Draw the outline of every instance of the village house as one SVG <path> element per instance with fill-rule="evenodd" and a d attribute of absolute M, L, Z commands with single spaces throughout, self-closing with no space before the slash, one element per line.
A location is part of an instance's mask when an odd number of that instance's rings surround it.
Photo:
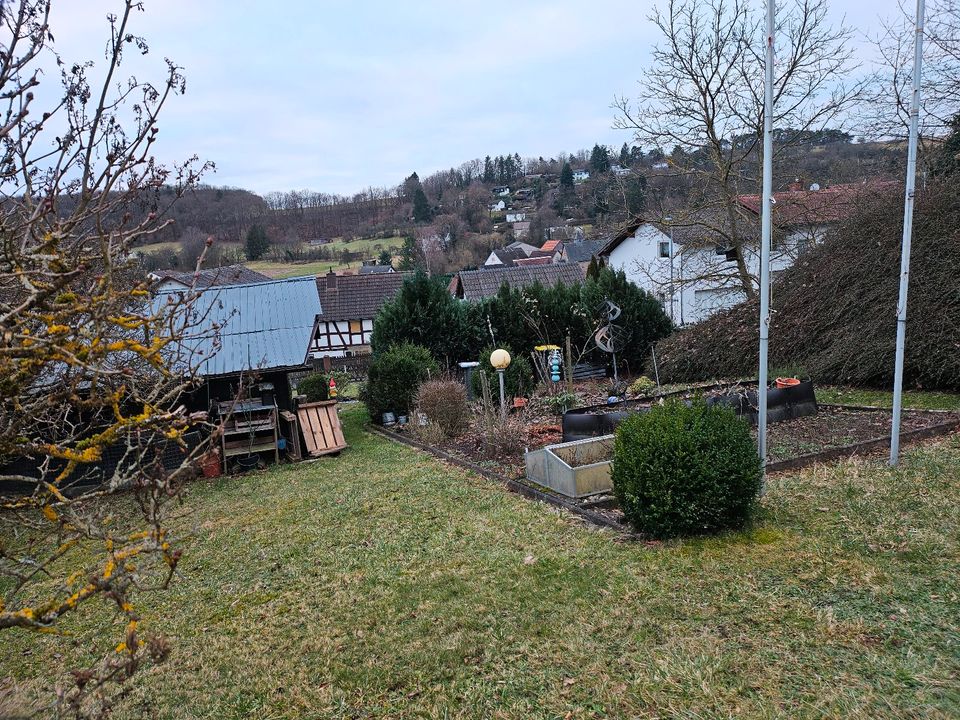
<path fill-rule="evenodd" d="M 728 227 L 728 219 L 717 207 L 654 220 L 640 219 L 628 224 L 598 251 L 611 268 L 624 271 L 629 279 L 655 296 L 676 324 L 684 325 L 698 322 L 745 299 L 735 252 L 720 229 Z M 873 183 L 869 185 L 841 185 L 826 189 L 801 190 L 795 185 L 786 191 L 776 193 L 773 219 L 775 231 L 770 263 L 773 276 L 792 265 L 800 254 L 823 238 L 828 231 L 853 213 L 864 194 L 887 188 L 891 183 Z M 746 274 L 754 280 L 759 274 L 759 224 L 760 198 L 753 194 L 738 197 L 736 213 Z"/>
<path fill-rule="evenodd" d="M 332 272 L 315 277 L 315 285 L 322 310 L 317 319 L 310 346 L 310 354 L 314 359 L 349 357 L 369 353 L 374 319 L 381 306 L 396 294 L 410 273 L 393 272 L 389 273 L 360 275 L 338 275 Z"/>
<path fill-rule="evenodd" d="M 454 297 L 468 301 L 476 301 L 495 296 L 503 284 L 513 288 L 524 288 L 538 283 L 546 287 L 551 287 L 559 283 L 566 285 L 582 283 L 585 277 L 583 270 L 578 264 L 565 263 L 530 266 L 490 268 L 459 272 L 452 278 L 448 288 Z"/>
<path fill-rule="evenodd" d="M 198 271 L 159 270 L 148 273 L 148 279 L 155 283 L 154 292 L 158 294 L 172 291 L 183 290 L 193 287 L 199 289 L 215 286 L 246 284 L 270 281 L 270 277 L 250 269 L 241 264 L 227 266 L 202 268 Z"/>
<path fill-rule="evenodd" d="M 506 215 L 506 222 L 510 223 L 514 223 L 521 222 L 525 221 L 527 216 L 525 212 L 508 212 Z"/>
<path fill-rule="evenodd" d="M 590 178 L 590 173 L 586 170 L 577 170 L 573 172 L 573 179 L 575 183 L 580 183 L 584 182 Z"/>
<path fill-rule="evenodd" d="M 515 241 L 503 248 L 494 249 L 484 263 L 484 267 L 509 266 L 528 264 L 530 260 L 536 260 L 531 264 L 546 264 L 550 262 L 552 255 L 533 245 L 519 241 Z"/>

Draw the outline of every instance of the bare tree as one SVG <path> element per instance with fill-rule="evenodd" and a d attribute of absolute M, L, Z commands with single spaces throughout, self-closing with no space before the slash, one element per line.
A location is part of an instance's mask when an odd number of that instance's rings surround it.
<path fill-rule="evenodd" d="M 49 22 L 50 0 L 0 3 L 0 394 L 0 632 L 54 632 L 63 617 L 91 610 L 96 599 L 107 599 L 118 612 L 117 637 L 98 637 L 87 651 L 104 653 L 99 663 L 74 669 L 58 688 L 51 714 L 84 717 L 106 713 L 115 697 L 110 682 L 126 680 L 144 661 L 164 658 L 167 643 L 141 624 L 135 601 L 137 589 L 167 584 L 178 565 L 177 539 L 167 527 L 167 508 L 193 470 L 192 462 L 204 446 L 188 442 L 191 422 L 182 401 L 192 382 L 191 358 L 181 355 L 185 316 L 195 295 L 190 293 L 157 303 L 135 269 L 132 249 L 164 228 L 166 205 L 199 179 L 192 161 L 168 171 L 153 159 L 158 115 L 169 98 L 185 89 L 180 70 L 168 60 L 165 79 L 157 85 L 118 76 L 126 52 L 147 53 L 146 41 L 130 32 L 131 15 L 142 7 L 134 0 L 120 0 L 118 14 L 108 16 L 109 40 L 99 83 L 91 81 L 92 63 L 67 63 L 56 54 Z M 61 94 L 42 93 L 56 99 L 43 108 L 33 91 L 47 83 L 42 67 L 60 67 Z M 119 518 L 113 494 L 121 490 L 132 500 Z"/>
<path fill-rule="evenodd" d="M 924 36 L 920 123 L 921 161 L 930 162 L 931 142 L 935 147 L 948 131 L 954 118 L 960 114 L 960 4 L 955 0 L 931 0 L 927 3 Z M 900 3 L 898 17 L 884 22 L 881 32 L 872 40 L 881 59 L 869 107 L 869 132 L 878 137 L 906 138 L 908 130 L 914 56 L 915 9 Z"/>
<path fill-rule="evenodd" d="M 763 61 L 764 39 L 759 7 L 744 0 L 668 0 L 665 10 L 655 10 L 651 19 L 663 35 L 663 42 L 653 50 L 653 60 L 640 81 L 640 101 L 636 104 L 623 97 L 615 99 L 616 127 L 633 131 L 640 145 L 674 149 L 669 160 L 673 172 L 684 177 L 692 189 L 684 223 L 706 223 L 733 254 L 726 265 L 729 281 L 748 297 L 756 295 L 757 277 L 748 264 L 747 249 L 756 239 L 752 225 L 745 225 L 738 207 L 738 195 L 759 192 L 763 115 Z M 851 30 L 829 24 L 826 0 L 795 0 L 778 10 L 774 126 L 779 134 L 774 152 L 781 153 L 811 131 L 844 121 L 846 114 L 863 95 L 865 81 L 845 82 L 857 68 L 850 47 Z"/>

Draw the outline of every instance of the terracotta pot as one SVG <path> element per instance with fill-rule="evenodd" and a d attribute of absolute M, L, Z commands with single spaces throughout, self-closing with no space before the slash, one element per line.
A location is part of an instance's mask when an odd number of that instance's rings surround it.
<path fill-rule="evenodd" d="M 800 384 L 802 382 L 796 378 L 776 378 L 776 387 L 779 389 L 795 386 Z"/>
<path fill-rule="evenodd" d="M 218 450 L 212 450 L 204 455 L 201 459 L 201 469 L 204 477 L 209 478 L 219 477 L 221 474 L 221 464 Z"/>

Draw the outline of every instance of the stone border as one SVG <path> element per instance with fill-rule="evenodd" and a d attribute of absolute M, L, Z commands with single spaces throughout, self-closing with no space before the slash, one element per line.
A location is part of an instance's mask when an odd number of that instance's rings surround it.
<path fill-rule="evenodd" d="M 503 485 L 510 491 L 530 499 L 540 501 L 563 509 L 577 516 L 585 522 L 596 527 L 613 530 L 624 539 L 633 540 L 644 540 L 640 536 L 624 525 L 602 514 L 593 511 L 558 495 L 546 492 L 519 479 L 512 479 L 454 455 L 416 440 L 382 428 L 371 423 L 364 428 L 369 432 L 379 435 L 389 440 L 420 450 L 461 468 L 473 472 Z"/>

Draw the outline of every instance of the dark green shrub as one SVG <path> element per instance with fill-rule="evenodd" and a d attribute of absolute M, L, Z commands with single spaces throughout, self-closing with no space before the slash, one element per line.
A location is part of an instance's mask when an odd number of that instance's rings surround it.
<path fill-rule="evenodd" d="M 429 421 L 437 425 L 445 435 L 452 437 L 460 434 L 468 427 L 471 413 L 467 400 L 466 389 L 462 383 L 451 379 L 437 379 L 423 382 L 418 389 L 414 403 L 418 410 L 426 415 Z"/>
<path fill-rule="evenodd" d="M 614 492 L 627 519 L 640 533 L 657 538 L 702 534 L 742 527 L 750 517 L 760 489 L 762 474 L 756 446 L 748 425 L 727 408 L 717 406 L 709 407 L 699 400 L 689 405 L 673 400 L 662 406 L 656 406 L 647 413 L 629 417 L 618 426 L 615 439 L 612 478 Z"/>
<path fill-rule="evenodd" d="M 510 348 L 505 348 L 511 356 L 511 362 L 504 374 L 505 393 L 508 398 L 528 396 L 536 384 L 533 368 L 529 358 L 518 353 L 514 353 Z M 483 372 L 487 379 L 493 399 L 499 403 L 499 382 L 496 370 L 490 365 L 490 356 L 494 350 L 494 346 L 488 346 L 481 351 L 478 359 L 480 364 L 477 370 Z M 479 397 L 482 393 L 482 388 L 479 372 L 475 372 L 473 378 L 474 393 Z"/>
<path fill-rule="evenodd" d="M 342 394 L 350 380 L 349 374 L 339 371 L 332 371 L 328 373 L 314 373 L 303 378 L 296 385 L 297 393 L 306 397 L 308 403 L 329 400 L 329 383 L 332 376 L 336 384 L 338 392 Z"/>
<path fill-rule="evenodd" d="M 425 348 L 408 343 L 404 343 L 393 347 L 374 357 L 369 368 L 367 382 L 364 387 L 363 398 L 373 421 L 380 423 L 384 412 L 409 415 L 413 400 L 421 383 L 438 373 L 438 368 L 429 351 Z"/>
<path fill-rule="evenodd" d="M 472 355 L 472 348 L 476 347 L 481 328 L 476 325 L 477 319 L 471 317 L 468 306 L 453 298 L 447 288 L 447 283 L 438 277 L 428 277 L 421 271 L 406 280 L 396 295 L 382 306 L 374 320 L 371 341 L 373 353 L 377 355 L 393 346 L 406 342 L 427 348 L 438 363 L 448 367 Z"/>

